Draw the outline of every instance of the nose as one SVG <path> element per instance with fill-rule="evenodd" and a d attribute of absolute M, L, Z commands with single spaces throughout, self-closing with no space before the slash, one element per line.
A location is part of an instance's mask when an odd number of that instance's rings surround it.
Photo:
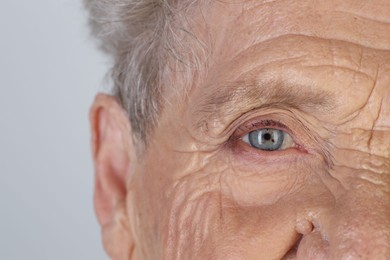
<path fill-rule="evenodd" d="M 380 173 L 369 171 L 365 169 L 357 169 L 341 167 L 336 167 L 332 175 L 344 176 L 336 180 L 337 184 L 332 186 L 332 193 L 335 198 L 334 204 L 330 207 L 325 209 L 319 210 L 317 214 L 310 219 L 313 228 L 311 232 L 304 234 L 298 247 L 297 256 L 298 259 L 390 259 L 390 173 L 389 169 Z"/>

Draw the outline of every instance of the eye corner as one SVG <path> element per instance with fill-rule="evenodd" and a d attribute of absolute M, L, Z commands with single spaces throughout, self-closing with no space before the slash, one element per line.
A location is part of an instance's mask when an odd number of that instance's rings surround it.
<path fill-rule="evenodd" d="M 248 144 L 249 144 L 250 140 L 249 142 L 249 131 L 248 133 L 241 137 L 242 138 L 238 138 L 236 139 L 240 139 L 244 142 Z"/>

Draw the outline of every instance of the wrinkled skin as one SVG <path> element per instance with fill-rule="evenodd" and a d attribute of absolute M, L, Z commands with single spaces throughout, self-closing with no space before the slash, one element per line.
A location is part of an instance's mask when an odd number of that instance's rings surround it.
<path fill-rule="evenodd" d="M 390 2 L 386 0 L 361 1 L 354 0 L 334 1 L 314 0 L 292 1 L 258 1 L 241 1 L 216 1 L 198 7 L 197 26 L 198 38 L 213 49 L 207 62 L 207 69 L 200 72 L 200 76 L 186 95 L 166 95 L 167 104 L 160 116 L 158 125 L 148 142 L 148 148 L 144 154 L 137 154 L 128 133 L 129 124 L 120 107 L 109 96 L 98 96 L 91 111 L 97 181 L 95 202 L 106 249 L 112 259 L 390 259 Z M 289 129 L 282 128 L 293 138 L 293 146 L 277 151 L 261 151 L 244 142 L 242 137 L 249 132 L 264 127 L 264 122 L 282 122 Z M 281 128 L 280 124 L 273 123 L 274 128 Z"/>

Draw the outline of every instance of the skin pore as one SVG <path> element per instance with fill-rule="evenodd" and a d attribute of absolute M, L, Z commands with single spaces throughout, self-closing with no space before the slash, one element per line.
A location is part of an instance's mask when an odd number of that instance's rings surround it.
<path fill-rule="evenodd" d="M 197 71 L 199 77 L 186 93 L 167 92 L 164 98 L 166 104 L 160 115 L 158 125 L 149 139 L 147 149 L 143 154 L 137 153 L 129 134 L 131 130 L 126 115 L 113 98 L 103 95 L 98 96 L 91 110 L 93 149 L 96 173 L 95 206 L 102 229 L 105 248 L 112 259 L 390 259 L 390 2 L 383 0 L 365 1 L 355 0 L 335 1 L 313 0 L 291 1 L 232 1 L 209 1 L 194 8 L 194 34 L 210 49 L 206 69 Z M 293 140 L 280 150 L 270 151 L 256 149 L 244 138 L 249 132 L 267 128 L 281 130 Z"/>

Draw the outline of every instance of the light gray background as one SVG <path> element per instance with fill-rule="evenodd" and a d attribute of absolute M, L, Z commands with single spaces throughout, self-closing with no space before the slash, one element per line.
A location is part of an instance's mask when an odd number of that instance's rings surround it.
<path fill-rule="evenodd" d="M 88 109 L 96 92 L 102 89 L 103 77 L 108 67 L 108 59 L 98 52 L 88 33 L 86 22 L 86 13 L 82 8 L 81 0 L 48 0 L 30 1 L 2 0 L 0 6 L 0 252 L 0 260 L 23 259 L 55 260 L 62 259 L 107 259 L 102 249 L 100 239 L 100 230 L 95 219 L 92 206 L 93 176 L 89 143 Z"/>

